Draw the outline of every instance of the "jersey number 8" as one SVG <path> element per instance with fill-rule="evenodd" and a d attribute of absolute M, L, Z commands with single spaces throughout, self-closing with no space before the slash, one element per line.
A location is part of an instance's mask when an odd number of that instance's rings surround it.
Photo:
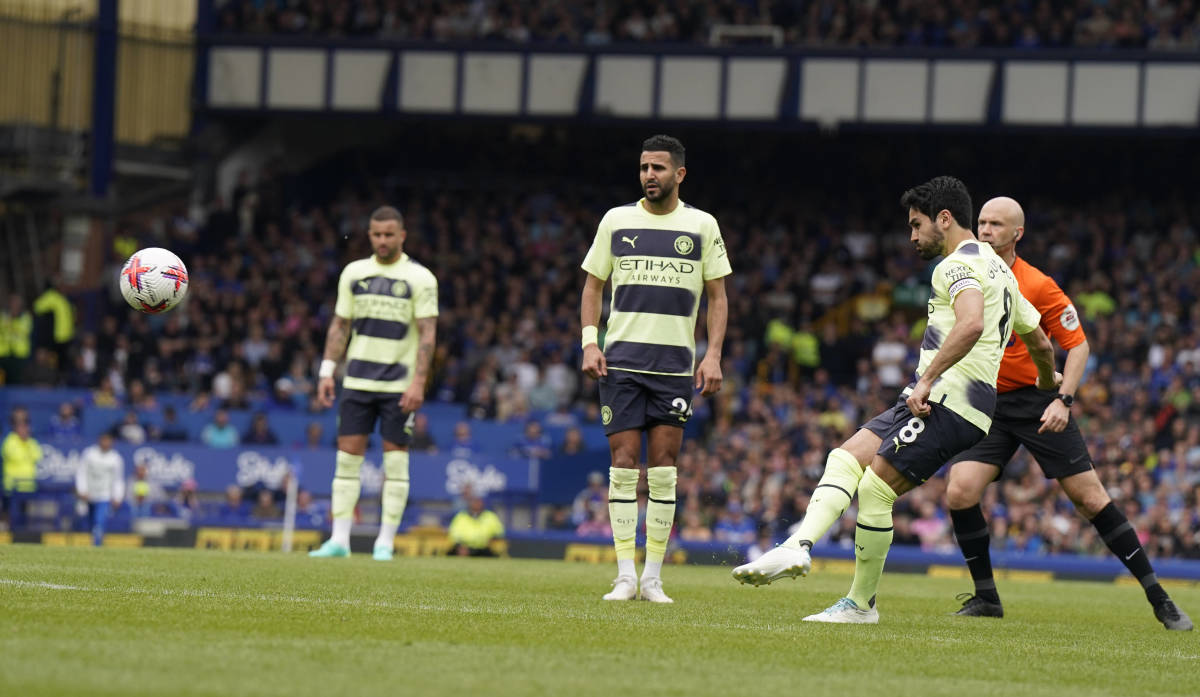
<path fill-rule="evenodd" d="M 904 428 L 898 433 L 898 437 L 901 442 L 908 444 L 913 442 L 920 433 L 924 430 L 925 426 L 923 420 L 913 417 L 908 422 Z"/>

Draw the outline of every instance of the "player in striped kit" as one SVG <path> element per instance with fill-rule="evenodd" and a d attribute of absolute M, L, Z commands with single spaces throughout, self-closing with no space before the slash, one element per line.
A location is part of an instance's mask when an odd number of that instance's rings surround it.
<path fill-rule="evenodd" d="M 612 458 L 609 488 L 609 507 L 619 572 L 607 600 L 631 600 L 639 596 L 634 557 L 638 509 L 636 495 L 643 430 L 647 433 L 649 503 L 646 515 L 646 559 L 640 582 L 640 598 L 653 602 L 672 603 L 662 588 L 661 567 L 674 518 L 675 507 L 676 461 L 682 442 L 683 428 L 692 413 L 693 386 L 707 396 L 719 391 L 722 380 L 720 360 L 728 313 L 724 278 L 732 272 L 716 218 L 679 200 L 679 187 L 686 175 L 684 146 L 674 137 L 658 135 L 644 141 L 640 161 L 641 201 L 609 210 L 600 222 L 594 242 L 581 266 L 587 273 L 581 304 L 583 372 L 599 380 L 602 421 L 609 439 Z M 696 368 L 694 330 L 702 291 L 707 297 L 708 351 Z M 612 303 L 602 350 L 598 334 L 604 284 L 612 280 Z"/>
<path fill-rule="evenodd" d="M 368 231 L 374 255 L 348 264 L 340 276 L 334 317 L 331 321 L 319 374 L 318 397 L 327 408 L 334 402 L 334 374 L 338 361 L 347 357 L 338 421 L 336 466 L 331 501 L 333 524 L 331 537 L 311 557 L 344 557 L 350 554 L 349 536 L 361 487 L 360 474 L 368 439 L 378 419 L 383 440 L 384 480 L 380 529 L 373 551 L 375 560 L 392 560 L 395 536 L 407 502 L 409 487 L 409 444 L 414 414 L 422 405 L 435 343 L 438 296 L 437 280 L 428 269 L 402 252 L 406 234 L 400 212 L 386 205 L 372 212 Z"/>

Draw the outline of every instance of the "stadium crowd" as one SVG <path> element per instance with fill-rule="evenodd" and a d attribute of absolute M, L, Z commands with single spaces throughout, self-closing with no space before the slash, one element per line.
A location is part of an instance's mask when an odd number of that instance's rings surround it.
<path fill-rule="evenodd" d="M 888 47 L 1013 48 L 1028 49 L 1059 48 L 1193 50 L 1200 48 L 1200 16 L 1193 0 L 1082 0 L 1072 3 L 1026 0 L 629 0 L 623 2 L 543 0 L 229 0 L 219 5 L 216 27 L 222 33 L 303 35 L 451 41 L 456 40 L 485 40 L 518 43 L 566 43 L 596 45 L 630 42 L 709 43 L 713 26 L 725 25 L 778 27 L 786 44 L 811 47 L 882 48 Z"/>
<path fill-rule="evenodd" d="M 441 306 L 431 399 L 464 404 L 464 416 L 518 423 L 537 416 L 547 423 L 597 423 L 596 386 L 578 372 L 580 263 L 604 209 L 635 197 L 631 188 L 565 188 L 526 181 L 493 186 L 442 185 L 436 175 L 406 181 L 380 172 L 359 193 L 352 185 L 322 199 L 308 194 L 316 185 L 268 170 L 245 174 L 205 206 L 180 205 L 129 218 L 112 239 L 112 268 L 141 245 L 175 249 L 188 263 L 192 286 L 184 305 L 161 317 L 130 312 L 115 291 L 67 349 L 61 366 L 47 347 L 39 369 L 15 373 L 24 383 L 89 387 L 95 405 L 154 406 L 157 394 L 188 394 L 192 409 L 306 410 L 312 408 L 313 379 L 331 314 L 338 275 L 345 262 L 370 253 L 364 230 L 375 199 L 400 204 L 409 234 L 405 249 L 440 278 Z M 678 538 L 743 544 L 782 536 L 803 514 L 828 450 L 893 401 L 916 365 L 931 267 L 912 253 L 891 201 L 850 200 L 826 217 L 813 217 L 820 199 L 778 196 L 749 209 L 698 184 L 683 195 L 712 211 L 721 223 L 736 271 L 729 282 L 730 324 L 724 352 L 725 387 L 715 400 L 694 402 L 701 437 L 688 441 L 680 460 Z M 1057 279 L 1077 305 L 1092 347 L 1088 372 L 1074 408 L 1104 484 L 1141 533 L 1146 549 L 1155 556 L 1200 557 L 1200 248 L 1195 203 L 1165 194 L 1155 207 L 1138 198 L 1110 196 L 1070 206 L 1037 199 L 1027 201 L 1027 233 L 1017 252 Z M 1103 553 L 1104 545 L 1023 450 L 984 499 L 997 548 L 1027 553 Z M 939 478 L 899 501 L 896 540 L 935 550 L 955 550 L 944 506 L 944 481 Z M 607 530 L 606 507 L 587 504 L 550 513 L 549 525 L 594 533 Z M 831 536 L 835 544 L 852 544 L 854 516 L 846 515 Z M 698 330 L 698 355 L 705 351 L 703 321 Z M 271 437 L 265 418 L 258 437 Z M 44 434 L 55 425 L 34 424 Z M 725 181 L 707 187 L 724 192 Z"/>

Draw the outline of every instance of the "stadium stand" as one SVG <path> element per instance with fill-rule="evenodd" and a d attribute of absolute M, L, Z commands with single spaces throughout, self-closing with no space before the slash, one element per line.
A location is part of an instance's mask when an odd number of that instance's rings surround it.
<path fill-rule="evenodd" d="M 651 2 L 554 2 L 547 0 L 506 0 L 498 2 L 448 2 L 385 0 L 228 0 L 220 5 L 217 31 L 229 34 L 267 34 L 453 41 L 480 40 L 511 43 L 579 43 L 591 45 L 638 42 L 711 44 L 722 35 L 713 29 L 722 26 L 779 28 L 785 44 L 815 48 L 839 47 L 846 48 L 929 47 L 960 49 L 1009 48 L 1028 49 L 1086 48 L 1104 50 L 1145 49 L 1167 51 L 1193 51 L 1200 48 L 1200 24 L 1194 2 L 1094 2 L 1066 3 L 987 0 L 968 2 L 908 2 L 903 0 L 823 2 L 724 2 L 717 0 L 682 0 Z"/>
<path fill-rule="evenodd" d="M 172 204 L 126 218 L 117 239 L 171 247 L 189 261 L 193 286 L 187 305 L 162 318 L 130 313 L 116 296 L 76 299 L 77 304 L 104 308 L 86 320 L 65 366 L 52 367 L 32 383 L 38 390 L 6 389 L 7 407 L 30 407 L 39 439 L 91 438 L 133 413 L 153 440 L 165 438 L 164 406 L 178 414 L 170 430 L 193 448 L 216 410 L 228 408 L 235 431 L 245 437 L 255 413 L 264 413 L 284 452 L 314 451 L 313 463 L 332 460 L 333 413 L 313 411 L 313 377 L 342 262 L 365 254 L 364 223 L 374 199 L 400 202 L 411 237 L 408 250 L 444 280 L 429 428 L 435 443 L 452 444 L 458 423 L 469 422 L 474 450 L 500 463 L 532 418 L 545 426 L 557 453 L 570 426 L 581 426 L 586 448 L 578 455 L 554 455 L 542 469 L 540 501 L 547 521 L 585 486 L 587 472 L 607 467 L 607 448 L 596 415 L 595 388 L 578 374 L 578 265 L 604 208 L 634 196 L 628 172 L 609 175 L 611 152 L 628 132 L 609 133 L 571 157 L 598 164 L 585 183 L 567 190 L 555 180 L 571 163 L 562 160 L 527 178 L 463 182 L 428 167 L 425 158 L 489 157 L 488 149 L 537 152 L 536 144 L 490 144 L 497 132 L 484 132 L 452 149 L 420 145 L 421 133 L 391 152 L 404 152 L 410 167 L 398 177 L 382 155 L 365 168 L 335 160 L 296 174 L 249 172 L 203 207 Z M 828 449 L 894 397 L 895 376 L 911 373 L 924 310 L 928 269 L 907 247 L 893 202 L 905 173 L 888 175 L 883 161 L 856 163 L 872 186 L 851 195 L 813 190 L 787 198 L 788 181 L 748 185 L 739 172 L 705 174 L 701 159 L 686 198 L 711 207 L 723 224 L 735 263 L 723 392 L 710 404 L 700 401 L 679 466 L 680 518 L 712 530 L 733 515 L 744 516 L 778 540 L 802 516 Z M 1076 412 L 1105 486 L 1143 535 L 1153 556 L 1200 558 L 1200 303 L 1200 247 L 1193 224 L 1200 212 L 1168 171 L 1164 187 L 1080 178 L 1048 195 L 1028 194 L 1029 232 L 1019 252 L 1054 276 L 1077 303 L 1093 348 Z M 985 500 L 998 549 L 1020 554 L 1102 554 L 1104 545 L 1023 453 Z M 954 551 L 940 479 L 904 498 L 896 519 L 897 540 L 931 551 Z M 977 206 L 989 193 L 1022 193 L 988 188 L 1020 179 L 1024 162 L 979 175 Z M 776 140 L 746 136 L 727 147 L 769 164 Z M 238 516 L 215 501 L 229 483 L 205 481 L 202 517 Z M 52 421 L 66 403 L 78 408 L 81 426 L 74 430 Z M 845 516 L 831 539 L 843 548 L 853 543 L 853 516 Z M 966 158 L 989 158 L 989 146 L 971 150 Z M 817 158 L 835 146 L 812 143 Z"/>

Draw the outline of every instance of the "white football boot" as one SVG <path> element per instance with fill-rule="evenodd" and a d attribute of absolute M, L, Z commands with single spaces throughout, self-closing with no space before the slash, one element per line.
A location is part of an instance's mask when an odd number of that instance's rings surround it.
<path fill-rule="evenodd" d="M 734 568 L 731 575 L 741 583 L 749 583 L 755 586 L 768 585 L 779 578 L 805 576 L 811 571 L 811 556 L 805 548 L 778 546 L 765 553 L 757 560 Z"/>
<path fill-rule="evenodd" d="M 643 579 L 641 583 L 640 599 L 656 603 L 673 603 L 672 599 L 666 595 L 662 588 L 662 580 L 659 578 L 650 578 L 648 579 Z"/>
<path fill-rule="evenodd" d="M 629 575 L 622 575 L 613 580 L 613 590 L 603 596 L 603 600 L 632 600 L 636 598 L 638 589 L 637 579 L 633 576 Z"/>
<path fill-rule="evenodd" d="M 866 610 L 860 609 L 855 602 L 847 598 L 841 598 L 833 605 L 822 612 L 805 617 L 802 621 L 830 623 L 850 623 L 877 624 L 879 620 L 879 614 L 876 608 L 872 606 Z"/>

